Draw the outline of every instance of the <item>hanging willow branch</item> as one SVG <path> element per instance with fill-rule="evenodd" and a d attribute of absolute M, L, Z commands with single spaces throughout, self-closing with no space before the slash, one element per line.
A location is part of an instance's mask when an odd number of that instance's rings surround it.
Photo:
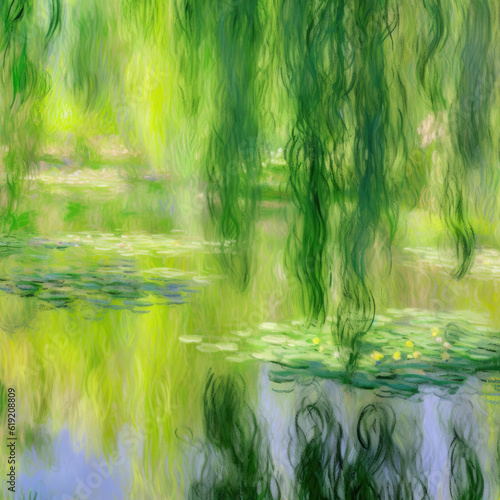
<path fill-rule="evenodd" d="M 342 217 L 338 235 L 341 260 L 341 297 L 337 312 L 336 334 L 340 343 L 348 348 L 346 361 L 351 368 L 356 365 L 360 340 L 371 327 L 375 314 L 375 299 L 368 281 L 370 253 L 378 237 L 389 250 L 396 231 L 399 214 L 395 166 L 406 160 L 406 152 L 404 128 L 405 96 L 399 74 L 391 70 L 387 60 L 393 43 L 391 37 L 398 24 L 398 11 L 386 1 L 359 1 L 353 12 L 353 42 L 355 83 L 351 98 L 354 124 L 353 168 L 349 183 L 351 198 L 342 208 Z"/>
<path fill-rule="evenodd" d="M 280 4 L 284 63 L 283 80 L 293 107 L 293 126 L 285 154 L 290 173 L 289 184 L 291 195 L 297 209 L 288 244 L 288 252 L 292 266 L 304 290 L 303 301 L 311 321 L 324 322 L 328 308 L 330 287 L 330 267 L 328 245 L 331 240 L 329 217 L 330 206 L 334 197 L 341 196 L 344 158 L 342 149 L 345 138 L 346 126 L 342 116 L 342 109 L 351 86 L 348 70 L 352 62 L 348 50 L 344 25 L 345 5 L 343 0 L 313 2 L 284 0 Z"/>
<path fill-rule="evenodd" d="M 492 166 L 490 155 L 491 142 L 490 125 L 490 111 L 494 80 L 494 62 L 490 47 L 492 37 L 491 14 L 487 0 L 467 2 L 462 13 L 465 18 L 459 80 L 455 100 L 450 111 L 453 149 L 456 153 L 450 159 L 444 185 L 443 207 L 445 222 L 454 239 L 458 263 L 452 275 L 457 279 L 463 278 L 473 265 L 476 240 L 469 216 L 469 201 L 472 194 L 469 190 L 471 174 L 474 170 L 488 171 Z"/>
<path fill-rule="evenodd" d="M 263 29 L 261 23 L 261 7 L 257 1 L 217 2 L 187 1 L 177 4 L 176 9 L 180 29 L 179 33 L 187 50 L 180 58 L 186 65 L 184 72 L 186 85 L 183 93 L 191 113 L 201 112 L 202 88 L 208 89 L 209 94 L 204 101 L 207 111 L 208 138 L 202 161 L 208 180 L 207 198 L 209 211 L 221 245 L 219 255 L 233 282 L 243 289 L 247 286 L 250 276 L 251 242 L 259 194 L 257 185 L 261 162 L 258 145 L 259 125 L 259 107 L 262 96 L 262 88 L 256 88 L 256 82 Z"/>
<path fill-rule="evenodd" d="M 38 158 L 38 152 L 41 133 L 41 115 L 43 107 L 43 100 L 50 88 L 50 79 L 45 67 L 48 46 L 59 32 L 62 15 L 62 8 L 60 0 L 52 0 L 48 2 L 29 0 L 10 0 L 0 3 L 0 34 L 1 128 L 2 146 L 6 149 L 2 159 L 6 177 L 7 199 L 2 215 L 3 223 L 9 231 L 16 228 L 16 208 L 23 189 L 24 180 L 35 165 Z M 47 26 L 41 26 L 36 22 L 44 8 L 49 11 Z"/>

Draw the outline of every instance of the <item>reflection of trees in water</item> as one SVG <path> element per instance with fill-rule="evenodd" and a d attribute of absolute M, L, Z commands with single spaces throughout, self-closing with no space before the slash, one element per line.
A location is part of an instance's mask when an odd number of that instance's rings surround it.
<path fill-rule="evenodd" d="M 279 497 L 277 488 L 273 487 L 274 480 L 269 451 L 262 438 L 255 414 L 246 401 L 245 385 L 241 377 L 209 373 L 203 400 L 203 410 L 205 439 L 205 460 L 200 473 L 200 478 L 191 485 L 189 499 L 266 499 Z"/>
<path fill-rule="evenodd" d="M 396 429 L 397 423 L 395 412 L 387 403 L 374 403 L 364 407 L 360 413 L 357 424 L 356 433 L 356 441 L 353 437 L 354 459 L 350 460 L 346 467 L 344 476 L 345 480 L 344 497 L 355 499 L 425 499 L 429 498 L 423 472 L 417 458 L 421 444 L 417 427 L 414 432 L 412 442 L 408 442 L 403 446 L 399 434 Z"/>
<path fill-rule="evenodd" d="M 478 455 L 474 448 L 477 449 L 478 433 L 474 425 L 476 421 L 474 417 L 472 404 L 466 400 L 454 402 L 449 426 L 446 430 L 451 441 L 448 451 L 449 485 L 450 496 L 452 500 L 469 500 L 487 498 L 489 494 L 485 494 L 485 483 Z"/>
<path fill-rule="evenodd" d="M 340 498 L 339 494 L 342 486 L 342 476 L 344 463 L 342 450 L 343 430 L 336 418 L 334 406 L 323 394 L 318 397 L 314 394 L 303 399 L 296 414 L 294 426 L 295 434 L 295 460 L 293 459 L 295 474 L 295 492 L 298 498 L 315 499 Z"/>
<path fill-rule="evenodd" d="M 317 395 L 313 394 L 302 400 L 295 418 L 295 458 L 294 462 L 295 478 L 295 497 L 302 499 L 420 499 L 429 498 L 418 455 L 422 442 L 417 426 L 412 428 L 412 442 L 405 441 L 401 431 L 397 431 L 397 422 L 394 410 L 386 403 L 377 403 L 369 404 L 361 408 L 351 436 L 345 431 L 341 421 L 340 411 L 334 407 L 325 394 Z"/>
<path fill-rule="evenodd" d="M 311 500 L 357 499 L 362 500 L 431 499 L 436 493 L 429 474 L 437 466 L 428 462 L 420 422 L 423 414 L 411 411 L 413 402 L 388 399 L 383 402 L 359 399 L 351 406 L 341 397 L 333 397 L 316 383 L 309 385 L 298 399 L 298 407 L 291 417 L 292 421 L 282 445 L 288 452 L 288 458 L 292 467 L 291 490 L 274 474 L 280 464 L 273 463 L 265 433 L 259 427 L 256 415 L 245 400 L 245 384 L 240 377 L 211 374 L 208 379 L 203 400 L 205 441 L 203 464 L 196 480 L 191 486 L 189 499 L 258 498 L 289 498 Z M 462 405 L 453 409 L 453 418 L 442 436 L 447 442 L 446 459 L 441 465 L 441 475 L 449 477 L 437 487 L 444 487 L 443 498 L 466 500 L 487 498 L 488 494 L 478 454 L 475 450 L 483 440 L 471 431 L 473 417 Z M 338 396 L 347 395 L 342 388 Z M 344 407 L 337 406 L 344 400 Z"/>
<path fill-rule="evenodd" d="M 466 441 L 459 430 L 453 428 L 453 440 L 450 447 L 449 452 L 450 479 L 449 483 L 451 498 L 454 500 L 474 500 L 484 498 L 484 480 L 477 454 L 471 446 Z"/>

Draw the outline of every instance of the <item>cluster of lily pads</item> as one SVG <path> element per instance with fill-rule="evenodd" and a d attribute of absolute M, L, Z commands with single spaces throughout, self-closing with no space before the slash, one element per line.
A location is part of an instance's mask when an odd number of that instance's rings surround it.
<path fill-rule="evenodd" d="M 450 361 L 451 357 L 448 351 L 452 348 L 451 344 L 446 341 L 442 344 L 445 350 L 445 351 L 441 353 L 441 357 L 445 362 Z M 378 351 L 375 351 L 370 354 L 370 358 L 374 360 L 377 366 L 384 359 L 385 355 Z M 405 355 L 407 360 L 416 359 L 420 359 L 422 356 L 422 352 L 415 350 Z M 441 343 L 443 339 L 439 334 L 439 327 L 432 327 L 432 335 L 437 343 Z M 398 350 L 392 354 L 393 361 L 401 361 L 404 356 L 400 350 Z M 407 340 L 404 345 L 411 351 L 415 346 L 411 340 Z"/>
<path fill-rule="evenodd" d="M 136 257 L 150 254 L 151 249 L 160 254 L 191 252 L 203 247 L 202 243 L 187 237 L 179 238 L 175 236 L 96 234 L 61 235 L 50 238 L 28 236 L 16 238 L 9 237 L 0 242 L 0 295 L 5 294 L 37 299 L 50 308 L 65 308 L 76 301 L 82 300 L 95 306 L 110 309 L 128 309 L 138 312 L 145 312 L 155 304 L 182 304 L 209 282 L 210 276 L 199 276 L 194 272 L 164 267 L 142 269 Z"/>
<path fill-rule="evenodd" d="M 479 372 L 484 373 L 500 367 L 500 344 L 497 340 L 497 333 L 490 328 L 488 316 L 470 311 L 434 312 L 416 309 L 390 309 L 385 312 L 386 316 L 377 315 L 374 326 L 361 343 L 357 368 L 358 385 L 365 387 L 387 385 L 389 378 L 399 389 L 406 386 L 413 391 L 420 383 L 456 384 L 458 380 Z M 178 340 L 203 352 L 224 355 L 228 361 L 241 363 L 256 360 L 269 362 L 283 370 L 307 369 L 322 377 L 341 377 L 345 369 L 343 356 L 340 347 L 335 344 L 330 327 L 309 329 L 299 320 L 279 323 L 263 323 L 254 327 L 247 326 L 223 335 L 216 331 L 212 332 L 207 331 L 200 335 L 186 335 Z"/>

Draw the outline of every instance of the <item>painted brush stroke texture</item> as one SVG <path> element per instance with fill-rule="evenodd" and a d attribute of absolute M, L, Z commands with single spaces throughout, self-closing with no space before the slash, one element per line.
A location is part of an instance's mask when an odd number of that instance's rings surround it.
<path fill-rule="evenodd" d="M 499 105 L 499 4 L 492 0 L 5 0 L 0 3 L 0 451 L 2 498 L 55 499 L 165 498 L 210 499 L 498 499 L 500 462 L 499 401 L 500 360 Z M 9 432 L 15 432 L 15 479 L 6 480 Z M 15 431 L 8 428 L 15 393 Z"/>

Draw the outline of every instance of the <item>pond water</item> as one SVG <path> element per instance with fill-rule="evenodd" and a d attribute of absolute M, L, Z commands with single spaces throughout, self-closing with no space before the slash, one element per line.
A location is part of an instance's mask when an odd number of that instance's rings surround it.
<path fill-rule="evenodd" d="M 3 393 L 11 386 L 16 392 L 19 467 L 16 498 L 44 499 L 179 498 L 497 498 L 499 493 L 497 457 L 500 391 L 499 295 L 500 253 L 495 247 L 481 246 L 472 273 L 459 284 L 449 277 L 453 262 L 428 214 L 408 214 L 408 225 L 394 247 L 391 272 L 374 284 L 378 307 L 374 325 L 363 340 L 357 372 L 347 381 L 341 352 L 332 337 L 332 318 L 322 327 L 309 326 L 297 305 L 300 291 L 285 267 L 288 202 L 279 185 L 270 188 L 262 203 L 252 251 L 253 276 L 246 293 L 234 287 L 221 264 L 221 244 L 207 236 L 203 192 L 195 183 L 174 183 L 168 178 L 136 175 L 132 169 L 101 168 L 97 170 L 49 165 L 33 180 L 16 213 L 13 231 L 0 242 L 0 345 Z"/>

